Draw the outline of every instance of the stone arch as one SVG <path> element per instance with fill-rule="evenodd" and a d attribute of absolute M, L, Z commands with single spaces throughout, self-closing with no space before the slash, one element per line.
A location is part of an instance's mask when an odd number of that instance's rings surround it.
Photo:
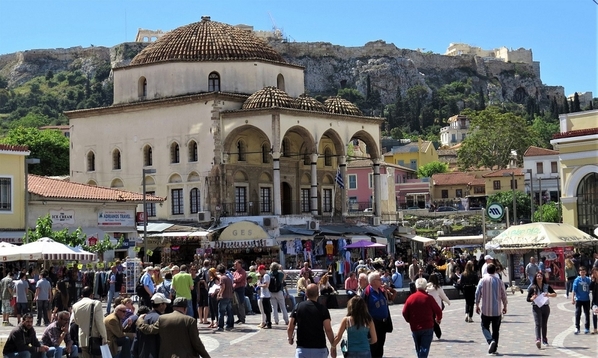
<path fill-rule="evenodd" d="M 598 173 L 598 165 L 586 165 L 582 167 L 575 169 L 567 179 L 564 188 L 563 193 L 564 191 L 564 197 L 576 197 L 579 185 L 584 178 L 589 174 L 594 173 Z"/>
<path fill-rule="evenodd" d="M 123 181 L 119 178 L 114 178 L 116 179 L 113 179 L 110 185 L 111 188 L 123 188 L 124 186 L 124 185 Z"/>
<path fill-rule="evenodd" d="M 262 147 L 265 143 L 269 149 L 271 146 L 270 138 L 260 129 L 251 125 L 243 125 L 233 129 L 223 142 L 223 150 L 225 157 L 228 156 L 228 160 L 226 160 L 226 164 L 238 162 L 238 151 L 237 144 L 239 140 L 243 140 L 246 145 L 247 160 L 246 164 L 261 164 L 262 160 Z"/>
<path fill-rule="evenodd" d="M 198 173 L 194 171 L 191 171 L 187 177 L 187 181 L 190 182 L 199 182 L 201 179 Z"/>
<path fill-rule="evenodd" d="M 248 180 L 248 176 L 246 172 L 242 170 L 237 170 L 235 173 L 233 178 L 234 182 L 247 182 Z"/>
<path fill-rule="evenodd" d="M 376 140 L 373 138 L 371 134 L 364 130 L 361 130 L 356 132 L 352 135 L 351 140 L 358 139 L 363 142 L 366 146 L 366 153 L 369 154 L 371 159 L 380 158 L 382 155 L 379 147 Z"/>
<path fill-rule="evenodd" d="M 312 134 L 309 130 L 304 127 L 300 126 L 293 126 L 287 129 L 282 138 L 289 138 L 292 143 L 291 145 L 297 148 L 300 150 L 304 148 L 310 153 L 308 154 L 316 153 L 316 142 Z M 294 144 L 293 142 L 298 142 Z"/>
<path fill-rule="evenodd" d="M 334 183 L 334 179 L 332 175 L 328 174 L 324 174 L 322 180 L 322 185 L 332 185 Z"/>
<path fill-rule="evenodd" d="M 262 172 L 259 177 L 259 182 L 262 183 L 272 183 L 273 181 L 270 173 L 266 172 Z"/>
<path fill-rule="evenodd" d="M 592 233 L 598 225 L 598 172 L 594 172 L 585 175 L 581 180 L 577 188 L 576 197 L 577 195 L 577 218 L 578 228 L 583 231 L 590 233 Z"/>
<path fill-rule="evenodd" d="M 87 185 L 93 186 L 97 186 L 97 182 L 95 180 L 91 179 L 87 181 Z"/>
<path fill-rule="evenodd" d="M 311 175 L 308 173 L 303 173 L 303 175 L 301 177 L 301 184 L 304 185 L 311 185 Z"/>
<path fill-rule="evenodd" d="M 170 184 L 178 183 L 182 183 L 183 182 L 181 177 L 178 173 L 174 173 L 169 177 L 168 182 Z"/>
<path fill-rule="evenodd" d="M 155 185 L 156 184 L 154 178 L 150 175 L 146 175 L 145 180 L 146 187 L 147 186 Z M 143 185 L 143 182 L 140 184 Z"/>

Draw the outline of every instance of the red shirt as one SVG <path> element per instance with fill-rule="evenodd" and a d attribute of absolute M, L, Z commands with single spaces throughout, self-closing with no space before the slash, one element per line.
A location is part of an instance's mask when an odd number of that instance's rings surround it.
<path fill-rule="evenodd" d="M 442 311 L 436 302 L 433 297 L 422 291 L 418 291 L 410 295 L 404 305 L 402 313 L 404 318 L 410 325 L 411 331 L 416 331 L 429 329 L 433 329 L 434 325 L 434 315 L 438 321 L 442 319 Z"/>
<path fill-rule="evenodd" d="M 246 271 L 242 268 L 240 268 L 233 272 L 233 289 L 244 287 L 246 286 L 247 282 L 247 276 Z"/>
<path fill-rule="evenodd" d="M 345 280 L 345 290 L 350 290 L 357 291 L 358 285 L 358 280 L 356 277 L 352 279 L 350 277 Z"/>

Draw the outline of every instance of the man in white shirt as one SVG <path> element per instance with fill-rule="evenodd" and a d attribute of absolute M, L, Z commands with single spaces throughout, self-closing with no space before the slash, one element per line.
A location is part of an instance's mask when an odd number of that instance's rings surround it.
<path fill-rule="evenodd" d="M 487 268 L 488 264 L 493 263 L 494 260 L 492 256 L 491 255 L 487 255 L 484 257 L 485 261 L 484 265 L 483 265 L 481 270 L 481 274 L 482 278 L 486 273 L 487 275 Z"/>

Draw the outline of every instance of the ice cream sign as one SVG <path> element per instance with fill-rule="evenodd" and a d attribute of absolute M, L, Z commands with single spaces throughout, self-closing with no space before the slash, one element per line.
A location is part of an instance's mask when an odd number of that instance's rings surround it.
<path fill-rule="evenodd" d="M 75 211 L 73 210 L 50 210 L 50 217 L 52 221 L 53 224 L 60 225 L 74 225 L 75 223 Z"/>
<path fill-rule="evenodd" d="M 135 227 L 135 215 L 134 210 L 103 210 L 98 213 L 98 226 L 103 227 Z"/>

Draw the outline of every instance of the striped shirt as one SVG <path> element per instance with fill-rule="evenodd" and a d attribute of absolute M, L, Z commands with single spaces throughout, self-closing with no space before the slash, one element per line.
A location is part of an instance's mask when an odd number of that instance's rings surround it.
<path fill-rule="evenodd" d="M 502 313 L 502 307 L 501 302 L 506 308 L 507 304 L 507 298 L 505 288 L 503 282 L 497 277 L 493 275 L 487 274 L 479 281 L 475 295 L 475 301 L 477 306 L 482 300 L 482 307 L 481 311 L 484 316 L 500 316 Z"/>

